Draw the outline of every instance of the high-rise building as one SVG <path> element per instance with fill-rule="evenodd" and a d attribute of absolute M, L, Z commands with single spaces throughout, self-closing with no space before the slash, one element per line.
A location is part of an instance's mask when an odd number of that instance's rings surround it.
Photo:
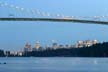
<path fill-rule="evenodd" d="M 76 45 L 76 47 L 80 48 L 84 46 L 84 41 L 78 41 Z"/>
<path fill-rule="evenodd" d="M 93 40 L 92 42 L 93 44 L 97 44 L 98 42 L 98 40 Z"/>
<path fill-rule="evenodd" d="M 84 40 L 86 41 L 78 41 L 77 46 L 78 48 L 85 47 L 89 47 L 93 45 L 93 44 L 97 44 L 99 42 L 96 40 L 92 40 L 94 41 L 88 40 Z"/>
<path fill-rule="evenodd" d="M 21 52 L 20 50 L 18 53 L 18 56 L 22 56 L 23 54 L 22 50 Z"/>
<path fill-rule="evenodd" d="M 37 41 L 34 48 L 33 47 L 33 51 L 37 51 L 42 49 L 41 45 L 39 41 Z"/>
<path fill-rule="evenodd" d="M 90 40 L 85 40 L 84 42 L 84 46 L 87 47 L 92 46 L 92 41 Z"/>
<path fill-rule="evenodd" d="M 28 52 L 32 51 L 31 45 L 28 43 L 26 43 L 24 48 L 24 52 Z"/>

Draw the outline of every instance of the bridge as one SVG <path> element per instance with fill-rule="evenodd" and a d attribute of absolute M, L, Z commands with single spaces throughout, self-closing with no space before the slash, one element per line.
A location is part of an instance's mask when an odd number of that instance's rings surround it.
<path fill-rule="evenodd" d="M 36 14 L 41 16 L 45 16 L 43 17 L 38 17 L 40 18 L 32 17 L 14 17 L 14 15 L 10 15 L 9 17 L 0 17 L 0 21 L 42 21 L 57 22 L 70 22 L 79 23 L 94 24 L 108 25 L 108 21 L 104 21 L 99 19 L 108 18 L 108 16 L 76 16 L 78 17 L 74 16 L 67 16 L 59 14 L 52 14 L 44 12 L 38 11 L 40 10 L 36 10 L 26 9 L 21 7 L 6 3 L 0 2 L 0 7 L 5 7 L 14 9 L 18 10 L 22 12 L 22 11 L 29 12 L 32 14 Z"/>
<path fill-rule="evenodd" d="M 86 20 L 72 19 L 67 19 L 53 18 L 0 18 L 0 21 L 44 21 L 57 22 L 71 22 L 84 23 L 97 24 L 108 25 L 108 22 L 102 21 L 96 21 L 90 20 Z"/>

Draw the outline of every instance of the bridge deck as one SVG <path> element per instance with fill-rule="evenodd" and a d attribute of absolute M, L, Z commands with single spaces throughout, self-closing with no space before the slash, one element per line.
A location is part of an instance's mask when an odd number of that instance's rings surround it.
<path fill-rule="evenodd" d="M 97 24 L 108 25 L 108 22 L 104 21 L 100 21 L 88 20 L 82 20 L 76 19 L 72 19 L 68 18 L 70 19 L 66 19 L 54 18 L 0 18 L 0 21 L 46 21 L 59 22 L 73 22 L 82 23 L 86 23 Z"/>

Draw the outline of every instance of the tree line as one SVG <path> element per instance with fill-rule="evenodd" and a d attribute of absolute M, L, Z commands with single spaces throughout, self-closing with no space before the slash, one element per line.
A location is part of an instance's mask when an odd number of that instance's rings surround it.
<path fill-rule="evenodd" d="M 91 46 L 89 47 L 75 48 L 68 48 L 70 49 L 65 48 L 51 49 L 50 48 L 45 50 L 34 51 L 28 52 L 23 52 L 22 56 L 8 54 L 8 57 L 108 57 L 108 42 L 102 42 L 104 43 L 99 43 Z M 0 50 L 0 57 L 5 57 L 6 56 L 4 51 L 2 50 Z"/>

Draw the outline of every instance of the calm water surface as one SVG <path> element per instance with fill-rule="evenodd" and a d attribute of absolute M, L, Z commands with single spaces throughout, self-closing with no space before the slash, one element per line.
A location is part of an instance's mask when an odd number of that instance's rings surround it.
<path fill-rule="evenodd" d="M 66 57 L 68 58 L 63 57 L 59 58 L 60 57 L 49 58 L 45 57 L 39 58 L 29 57 L 31 58 L 0 58 L 0 63 L 2 63 L 6 62 L 8 64 L 0 64 L 0 72 L 108 72 L 108 58 L 78 58 L 68 57 L 70 58 Z"/>

